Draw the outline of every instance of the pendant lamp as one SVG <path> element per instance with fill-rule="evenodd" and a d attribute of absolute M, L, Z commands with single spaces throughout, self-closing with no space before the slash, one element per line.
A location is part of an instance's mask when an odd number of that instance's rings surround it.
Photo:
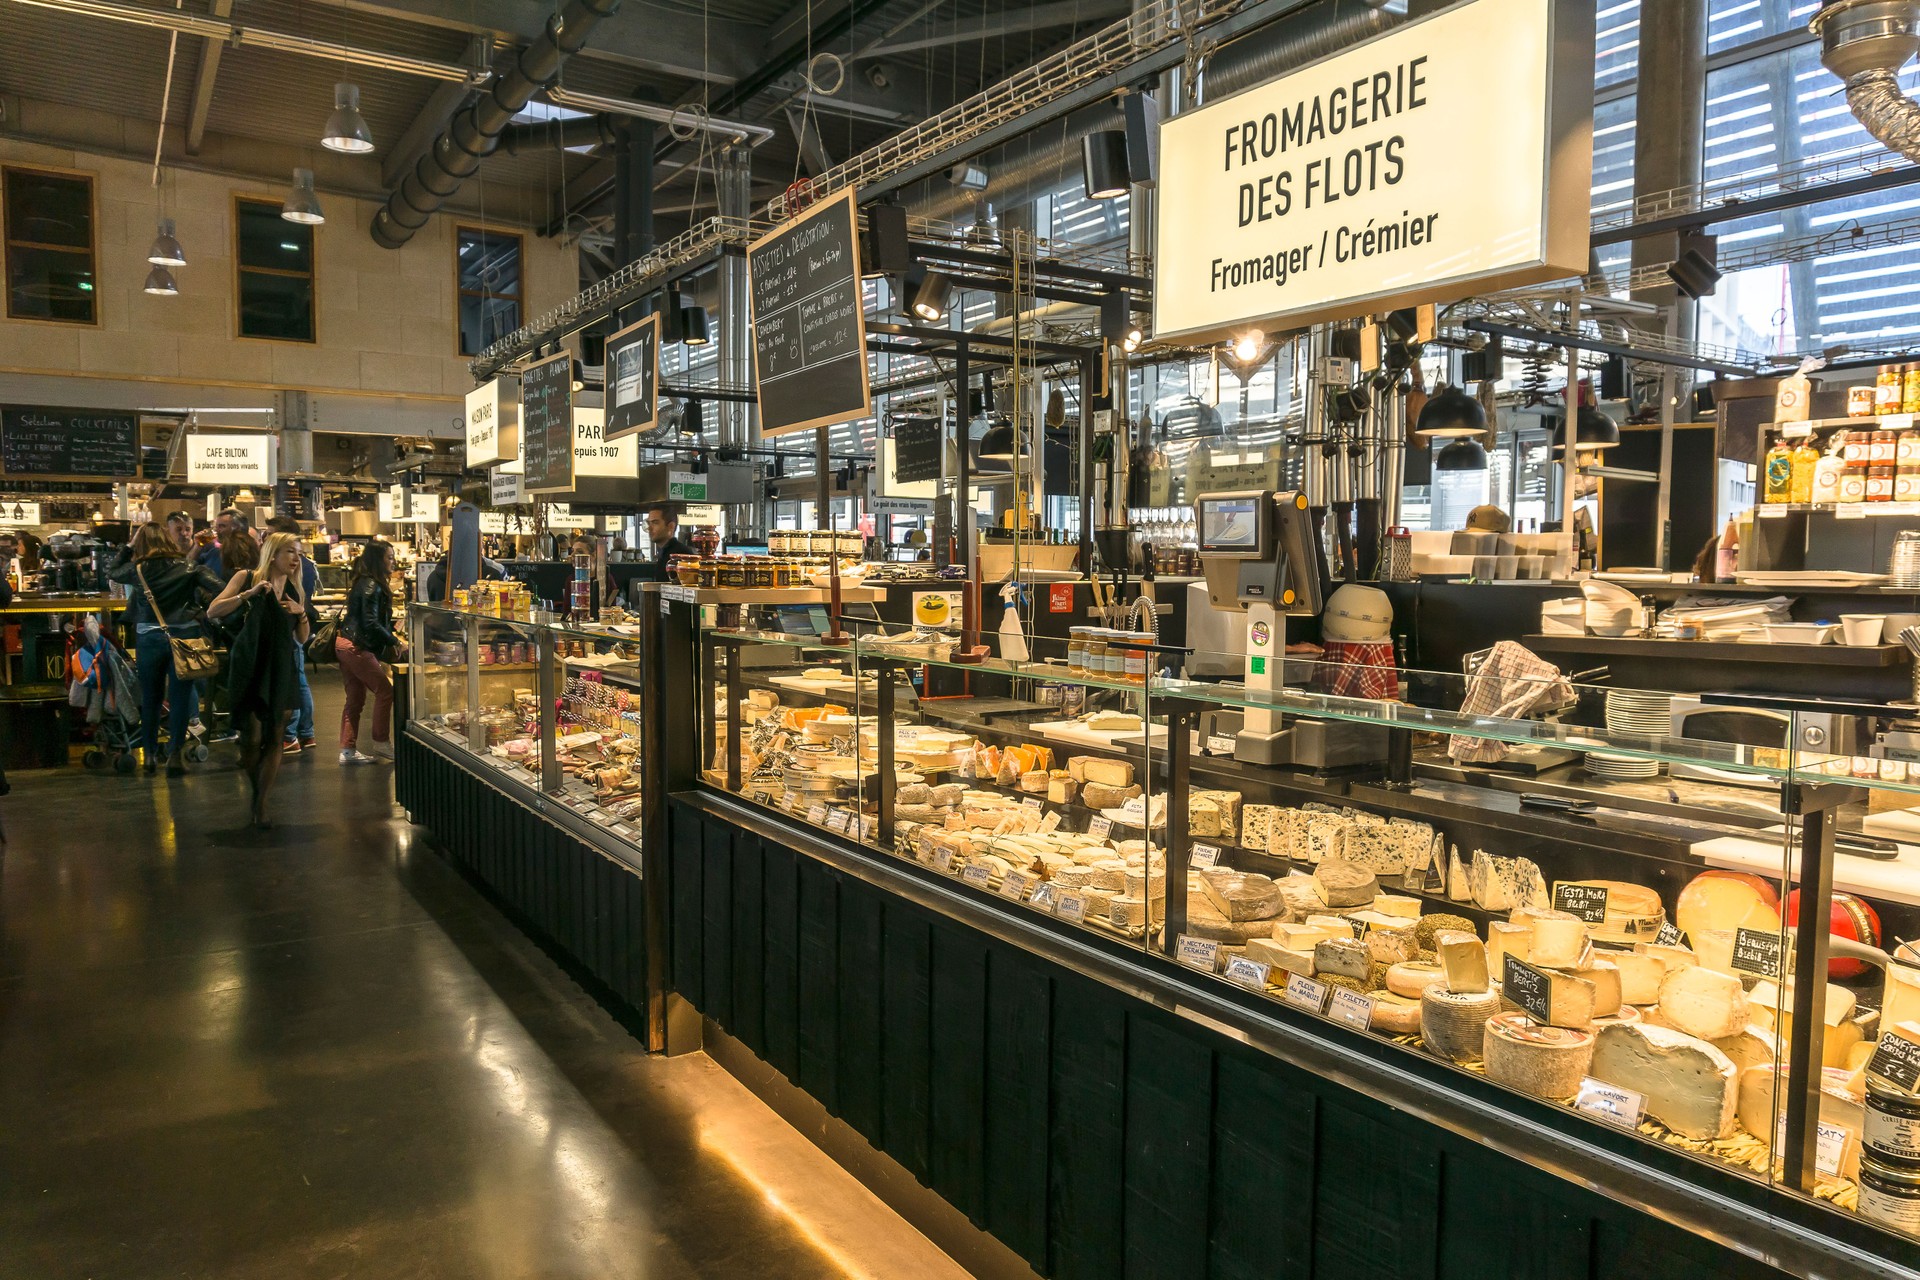
<path fill-rule="evenodd" d="M 172 267 L 187 265 L 184 252 L 175 235 L 175 222 L 171 219 L 161 219 L 158 224 L 156 237 L 149 250 L 146 260 L 155 266 Z"/>
<path fill-rule="evenodd" d="M 371 131 L 359 108 L 359 87 L 351 83 L 342 82 L 335 85 L 335 107 L 328 119 L 321 140 L 322 146 L 335 152 L 361 154 L 373 151 L 375 147 Z"/>
<path fill-rule="evenodd" d="M 293 183 L 282 209 L 281 217 L 288 221 L 306 225 L 324 224 L 325 217 L 314 188 L 314 174 L 310 169 L 294 168 L 293 173 Z"/>

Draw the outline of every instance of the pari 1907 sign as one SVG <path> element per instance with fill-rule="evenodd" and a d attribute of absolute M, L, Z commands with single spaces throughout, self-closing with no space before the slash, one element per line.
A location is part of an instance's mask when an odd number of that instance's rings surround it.
<path fill-rule="evenodd" d="M 1591 171 L 1594 10 L 1593 0 L 1471 0 L 1305 67 L 1281 79 L 1162 122 L 1156 247 L 1155 336 L 1216 338 L 1257 325 L 1270 331 L 1579 274 L 1587 268 Z"/>

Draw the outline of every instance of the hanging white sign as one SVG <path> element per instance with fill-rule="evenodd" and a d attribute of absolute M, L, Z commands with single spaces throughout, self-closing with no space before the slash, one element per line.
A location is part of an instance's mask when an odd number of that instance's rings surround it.
<path fill-rule="evenodd" d="M 641 449 L 636 435 L 629 435 L 616 440 L 607 440 L 605 424 L 606 416 L 604 409 L 575 407 L 573 411 L 574 429 L 574 475 L 623 478 L 638 478 Z"/>
<path fill-rule="evenodd" d="M 520 473 L 508 471 L 505 467 L 495 467 L 490 472 L 490 502 L 493 507 L 515 506 L 524 501 Z"/>
<path fill-rule="evenodd" d="M 496 378 L 469 392 L 465 399 L 466 467 L 475 468 L 518 459 L 518 405 L 513 387 Z"/>
<path fill-rule="evenodd" d="M 1580 274 L 1587 266 L 1592 148 L 1593 4 L 1588 0 L 1467 0 L 1263 85 L 1162 122 L 1155 255 L 1155 336 L 1218 338 L 1256 326 L 1268 332 Z"/>
<path fill-rule="evenodd" d="M 0 499 L 0 527 L 32 527 L 42 523 L 40 503 L 17 500 Z"/>
<path fill-rule="evenodd" d="M 242 485 L 270 486 L 274 483 L 277 443 L 275 435 L 262 433 L 194 433 L 186 438 L 186 483 L 232 487 Z"/>
<path fill-rule="evenodd" d="M 382 490 L 377 496 L 377 520 L 384 523 L 438 524 L 440 517 L 440 494 L 413 491 L 410 498 L 398 485 L 389 490 Z"/>

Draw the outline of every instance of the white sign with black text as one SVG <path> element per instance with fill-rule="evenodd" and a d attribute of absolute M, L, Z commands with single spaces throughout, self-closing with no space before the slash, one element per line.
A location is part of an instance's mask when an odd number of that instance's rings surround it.
<path fill-rule="evenodd" d="M 518 407 L 515 387 L 504 384 L 502 379 L 496 378 L 467 393 L 465 400 L 465 467 L 472 469 L 518 459 Z"/>
<path fill-rule="evenodd" d="M 640 447 L 636 436 L 631 435 L 615 440 L 607 440 L 605 430 L 606 413 L 602 408 L 573 408 L 574 434 L 574 477 L 587 476 L 637 478 L 640 462 Z"/>
<path fill-rule="evenodd" d="M 194 433 L 186 438 L 186 483 L 233 487 L 243 485 L 271 486 L 276 480 L 277 441 L 275 435 L 262 433 Z"/>

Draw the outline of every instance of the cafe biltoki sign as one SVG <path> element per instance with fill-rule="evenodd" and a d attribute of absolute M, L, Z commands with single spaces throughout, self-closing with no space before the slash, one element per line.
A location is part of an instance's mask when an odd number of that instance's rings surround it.
<path fill-rule="evenodd" d="M 1155 336 L 1221 338 L 1255 325 L 1269 331 L 1579 274 L 1586 266 L 1591 175 L 1593 0 L 1469 0 L 1264 85 L 1162 122 L 1157 219 Z"/>

